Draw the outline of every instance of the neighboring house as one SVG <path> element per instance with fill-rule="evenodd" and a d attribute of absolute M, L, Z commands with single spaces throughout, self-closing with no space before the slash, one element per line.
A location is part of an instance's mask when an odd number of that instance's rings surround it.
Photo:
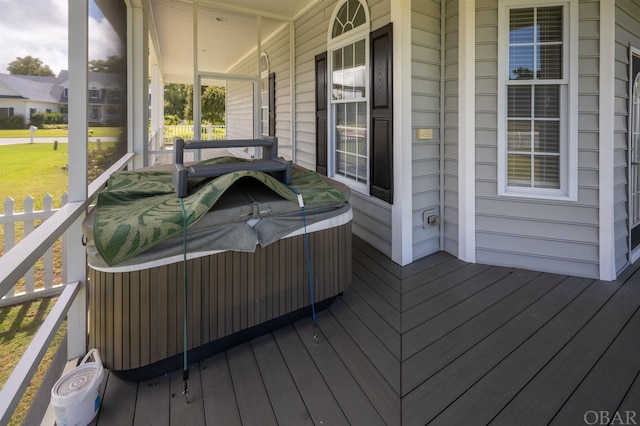
<path fill-rule="evenodd" d="M 150 52 L 151 87 L 167 82 L 226 81 L 228 135 L 257 137 L 264 133 L 264 70 L 260 58 L 268 57 L 268 75 L 273 74 L 274 129 L 284 156 L 351 186 L 354 212 L 353 232 L 403 266 L 442 249 L 465 261 L 517 267 L 610 280 L 640 256 L 640 183 L 636 154 L 640 131 L 640 4 L 633 0 L 604 1 L 444 0 L 300 0 L 296 1 L 186 2 L 155 0 L 132 3 L 129 10 L 135 36 L 129 78 L 144 82 L 147 64 L 137 58 Z M 253 48 L 242 49 L 242 40 L 253 42 Z M 145 134 L 142 124 L 131 134 Z"/>
<path fill-rule="evenodd" d="M 27 125 L 32 115 L 36 113 L 59 112 L 61 108 L 59 94 L 59 80 L 54 77 L 28 76 L 0 74 L 0 116 L 8 117 L 18 115 L 23 115 Z"/>
<path fill-rule="evenodd" d="M 68 109 L 68 71 L 64 70 L 56 77 L 29 76 L 0 74 L 0 116 L 24 115 L 27 125 L 32 115 L 36 113 L 42 113 L 57 112 L 62 113 L 66 121 Z M 90 72 L 89 93 L 89 123 L 93 125 L 106 124 L 118 124 L 119 117 L 123 115 L 120 111 L 127 83 L 120 82 L 117 74 Z"/>

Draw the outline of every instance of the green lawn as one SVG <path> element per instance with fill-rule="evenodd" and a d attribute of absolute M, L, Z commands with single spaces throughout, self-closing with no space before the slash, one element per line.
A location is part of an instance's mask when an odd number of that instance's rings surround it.
<path fill-rule="evenodd" d="M 42 197 L 49 192 L 53 198 L 54 208 L 60 206 L 60 198 L 68 187 L 68 178 L 66 170 L 68 159 L 68 144 L 58 144 L 58 149 L 54 151 L 54 143 L 45 143 L 43 144 L 25 144 L 0 146 L 0 158 L 2 158 L 2 165 L 0 169 L 0 199 L 3 204 L 6 197 L 12 197 L 16 204 L 15 211 L 23 211 L 23 200 L 28 195 L 34 197 L 36 211 L 42 207 Z M 4 206 L 1 206 L 0 211 L 4 214 Z"/>
<path fill-rule="evenodd" d="M 57 297 L 52 298 L 38 299 L 22 304 L 0 309 L 0 387 L 4 385 L 47 315 L 55 304 Z M 43 380 L 45 374 L 66 331 L 66 320 L 54 338 L 51 345 L 47 351 L 30 384 L 25 392 L 8 425 L 12 426 L 21 424 L 38 390 L 39 383 Z"/>
<path fill-rule="evenodd" d="M 2 161 L 0 168 L 0 199 L 3 205 L 6 197 L 11 196 L 15 202 L 15 211 L 23 211 L 23 200 L 28 195 L 34 197 L 36 211 L 42 209 L 42 196 L 47 193 L 52 195 L 55 208 L 60 206 L 60 197 L 68 189 L 68 180 L 66 170 L 68 154 L 67 144 L 60 144 L 55 152 L 52 144 L 25 144 L 0 146 L 0 157 Z M 0 309 L 0 386 L 5 382 L 15 367 L 48 313 L 55 303 L 56 298 L 47 298 Z M 65 333 L 65 324 L 56 336 L 9 423 L 10 426 L 20 425 L 43 378 L 59 343 Z M 60 260 L 59 242 L 54 250 L 54 263 L 59 266 Z M 0 256 L 3 252 L 3 229 L 0 225 Z M 43 273 L 40 261 L 36 265 L 36 278 Z M 18 226 L 16 233 L 17 238 L 21 237 L 23 226 Z M 0 209 L 0 215 L 4 210 L 4 204 Z M 23 280 L 18 283 L 19 287 Z"/>

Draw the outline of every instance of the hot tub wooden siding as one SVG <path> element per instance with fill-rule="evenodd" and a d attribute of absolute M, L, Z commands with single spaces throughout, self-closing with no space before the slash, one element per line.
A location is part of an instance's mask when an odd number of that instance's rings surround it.
<path fill-rule="evenodd" d="M 304 236 L 300 235 L 280 240 L 264 248 L 258 246 L 254 253 L 234 252 L 230 251 L 187 261 L 188 347 L 194 348 L 309 306 L 310 302 Z M 146 366 L 183 352 L 183 263 L 179 263 L 132 272 L 110 273 L 90 269 L 89 303 L 90 307 L 89 346 L 98 348 L 105 366 L 113 371 L 129 370 Z M 308 234 L 316 303 L 344 292 L 350 284 L 352 270 L 351 222 L 344 225 Z"/>

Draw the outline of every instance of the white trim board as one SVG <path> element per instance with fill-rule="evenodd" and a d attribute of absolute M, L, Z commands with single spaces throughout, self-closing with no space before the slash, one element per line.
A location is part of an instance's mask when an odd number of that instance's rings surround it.
<path fill-rule="evenodd" d="M 614 2 L 600 1 L 600 69 L 599 84 L 600 88 L 599 133 L 599 239 L 599 270 L 600 280 L 616 280 L 614 214 L 614 148 L 615 82 L 615 7 Z"/>
<path fill-rule="evenodd" d="M 459 243 L 458 256 L 463 261 L 475 263 L 476 259 L 476 239 L 475 170 L 475 58 L 475 18 L 476 0 L 469 0 L 459 4 L 459 55 L 458 68 L 459 72 L 458 91 L 459 107 L 458 124 L 459 131 L 458 150 L 458 176 L 459 216 L 458 239 Z"/>

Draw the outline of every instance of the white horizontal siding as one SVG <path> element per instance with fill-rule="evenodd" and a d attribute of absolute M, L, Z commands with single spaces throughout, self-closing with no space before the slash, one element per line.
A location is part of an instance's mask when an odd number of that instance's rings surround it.
<path fill-rule="evenodd" d="M 292 159 L 291 128 L 291 94 L 289 30 L 287 25 L 263 42 L 262 49 L 269 57 L 270 72 L 275 73 L 276 95 L 276 135 L 278 139 L 279 149 L 278 154 L 288 159 Z M 227 138 L 232 139 L 253 138 L 253 87 L 248 83 L 244 82 L 228 81 L 227 86 Z M 250 54 L 233 68 L 229 72 L 233 74 L 256 74 L 256 54 Z"/>
<path fill-rule="evenodd" d="M 322 0 L 295 21 L 295 59 L 296 65 L 295 102 L 295 138 L 296 162 L 305 167 L 314 170 L 316 162 L 315 153 L 315 56 L 327 50 L 327 36 L 332 14 L 337 4 L 335 0 Z M 390 206 L 367 196 L 352 191 L 351 203 L 354 211 L 352 232 L 385 254 L 391 257 L 391 211 Z M 372 31 L 385 25 L 390 22 L 390 0 L 369 0 L 368 4 L 370 13 Z"/>
<path fill-rule="evenodd" d="M 570 29 L 579 33 L 579 65 L 578 158 L 578 202 L 565 202 L 497 197 L 497 133 L 498 13 L 498 0 L 477 2 L 476 61 L 476 106 L 476 224 L 477 262 L 520 267 L 582 276 L 597 277 L 599 273 L 598 223 L 598 168 L 599 164 L 598 147 L 598 39 L 599 27 L 597 2 L 580 1 L 580 27 Z"/>
<path fill-rule="evenodd" d="M 425 212 L 433 212 L 440 216 L 440 146 L 441 136 L 440 132 L 441 46 L 441 7 L 439 1 L 412 0 L 411 29 L 412 119 L 412 240 L 414 260 L 440 250 L 440 237 L 439 226 L 423 226 L 423 216 Z M 416 131 L 421 128 L 431 129 L 433 134 L 432 140 L 417 140 Z"/>

